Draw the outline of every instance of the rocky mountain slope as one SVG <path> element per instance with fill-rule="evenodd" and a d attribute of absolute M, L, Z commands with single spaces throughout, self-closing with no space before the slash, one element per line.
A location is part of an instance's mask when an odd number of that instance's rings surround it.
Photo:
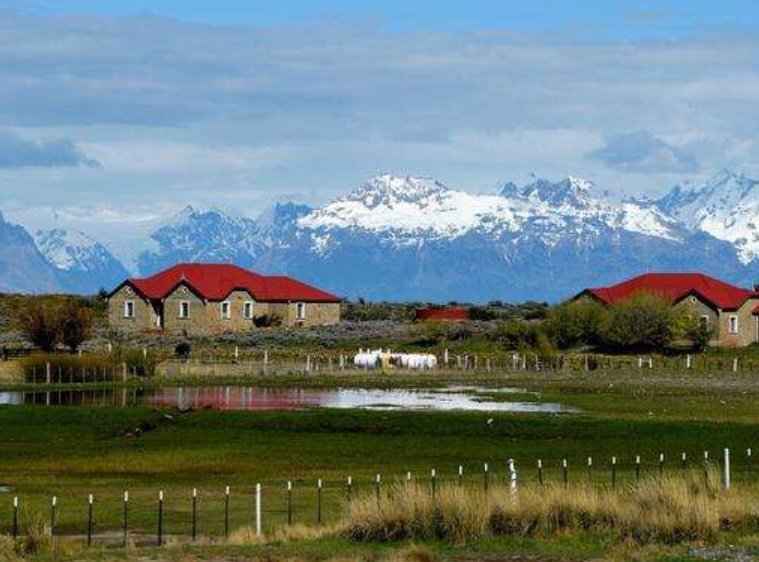
<path fill-rule="evenodd" d="M 23 227 L 6 222 L 4 218 L 0 213 L 0 292 L 25 292 L 30 293 L 53 292 L 61 289 L 54 270 L 38 250 L 33 239 Z"/>
<path fill-rule="evenodd" d="M 373 178 L 349 193 L 315 208 L 289 203 L 273 205 L 257 217 L 238 217 L 215 209 L 203 210 L 189 207 L 153 232 L 151 249 L 140 254 L 137 274 L 146 275 L 179 262 L 231 262 L 258 270 L 294 275 L 349 298 L 434 301 L 553 300 L 564 298 L 589 285 L 599 285 L 650 270 L 701 270 L 734 282 L 750 285 L 759 272 L 759 232 L 753 218 L 759 216 L 759 182 L 723 171 L 702 185 L 678 184 L 662 199 L 615 201 L 591 182 L 571 176 L 555 182 L 536 178 L 521 187 L 509 182 L 496 192 L 482 195 L 452 188 L 432 179 L 384 175 Z M 116 282 L 127 273 L 104 246 L 83 235 L 58 230 L 38 233 L 36 256 L 47 276 L 37 276 L 40 286 L 85 292 Z M 30 291 L 28 277 L 6 273 L 0 282 Z"/>
<path fill-rule="evenodd" d="M 591 182 L 572 177 L 556 182 L 537 179 L 522 187 L 508 183 L 496 194 L 476 194 L 453 189 L 431 179 L 383 175 L 370 180 L 352 192 L 315 209 L 280 206 L 264 220 L 233 219 L 215 211 L 201 212 L 190 210 L 169 227 L 160 230 L 153 236 L 160 244 L 160 252 L 147 254 L 139 261 L 145 272 L 179 261 L 232 261 L 254 268 L 291 274 L 325 287 L 349 298 L 404 300 L 490 300 L 555 299 L 568 296 L 585 286 L 608 282 L 646 270 L 665 269 L 701 269 L 732 279 L 744 277 L 744 269 L 731 244 L 687 227 L 653 203 L 630 201 L 617 203 L 606 200 Z"/>
<path fill-rule="evenodd" d="M 759 181 L 723 169 L 706 182 L 701 184 L 685 182 L 676 186 L 662 198 L 656 202 L 660 209 L 682 222 L 686 227 L 708 233 L 735 246 L 742 263 L 749 264 L 759 259 Z"/>
<path fill-rule="evenodd" d="M 100 288 L 111 288 L 129 275 L 123 265 L 100 243 L 81 232 L 70 232 L 60 228 L 46 231 L 38 230 L 35 235 L 36 246 L 53 269 L 61 290 L 65 292 L 95 294 Z"/>

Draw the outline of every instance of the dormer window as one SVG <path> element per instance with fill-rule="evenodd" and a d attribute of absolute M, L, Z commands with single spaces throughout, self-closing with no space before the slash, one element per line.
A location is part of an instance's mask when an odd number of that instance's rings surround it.
<path fill-rule="evenodd" d="M 221 318 L 224 319 L 230 319 L 231 317 L 231 304 L 229 301 L 225 301 L 220 304 L 220 310 Z"/>

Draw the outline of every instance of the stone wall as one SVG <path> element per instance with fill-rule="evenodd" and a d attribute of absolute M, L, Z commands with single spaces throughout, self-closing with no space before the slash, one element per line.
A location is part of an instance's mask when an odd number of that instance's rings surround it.
<path fill-rule="evenodd" d="M 675 305 L 675 309 L 681 311 L 695 319 L 699 319 L 703 317 L 708 318 L 708 325 L 713 331 L 710 345 L 716 346 L 720 345 L 719 316 L 718 311 L 694 296 L 688 296 Z"/>
<path fill-rule="evenodd" d="M 252 319 L 267 314 L 276 314 L 281 318 L 283 326 L 295 327 L 300 326 L 304 327 L 336 324 L 340 322 L 341 307 L 339 303 L 305 303 L 305 316 L 301 319 L 297 318 L 297 303 L 274 303 L 258 302 L 245 290 L 233 291 L 225 301 L 230 303 L 230 318 L 222 317 L 222 301 L 206 301 L 195 293 L 189 286 L 182 284 L 166 297 L 156 311 L 150 302 L 143 299 L 127 286 L 123 287 L 109 299 L 108 317 L 110 326 L 116 329 L 127 332 L 149 331 L 162 328 L 168 332 L 192 335 L 214 334 L 218 333 L 248 331 L 256 329 Z M 132 300 L 135 304 L 135 318 L 125 318 L 123 313 L 125 300 Z M 187 318 L 180 317 L 180 306 L 183 301 L 189 304 L 189 314 Z M 252 302 L 252 318 L 245 318 L 245 302 Z M 163 324 L 158 326 L 157 321 L 160 314 Z"/>
<path fill-rule="evenodd" d="M 109 326 L 115 330 L 125 332 L 136 332 L 145 331 L 156 329 L 156 325 L 157 315 L 150 302 L 138 295 L 130 286 L 126 285 L 121 288 L 108 299 L 108 316 Z M 124 307 L 126 301 L 134 301 L 134 318 L 128 318 L 124 317 Z"/>
<path fill-rule="evenodd" d="M 282 320 L 284 326 L 301 326 L 306 327 L 328 325 L 340 323 L 341 303 L 317 303 L 307 302 L 305 305 L 305 316 L 301 320 L 297 316 L 297 303 L 271 303 L 269 306 L 272 313 L 278 315 Z"/>
<path fill-rule="evenodd" d="M 165 298 L 162 305 L 163 321 L 163 327 L 166 331 L 180 333 L 185 333 L 193 335 L 206 333 L 207 327 L 207 318 L 206 305 L 205 301 L 196 294 L 189 287 L 181 285 Z M 187 318 L 180 317 L 180 306 L 183 301 L 189 303 L 189 314 Z"/>
<path fill-rule="evenodd" d="M 752 314 L 753 309 L 759 304 L 759 299 L 749 299 L 738 311 L 722 311 L 719 320 L 719 341 L 718 345 L 728 347 L 737 347 L 749 345 L 757 341 L 757 316 Z M 730 317 L 734 315 L 738 317 L 738 332 L 732 335 L 729 330 Z"/>

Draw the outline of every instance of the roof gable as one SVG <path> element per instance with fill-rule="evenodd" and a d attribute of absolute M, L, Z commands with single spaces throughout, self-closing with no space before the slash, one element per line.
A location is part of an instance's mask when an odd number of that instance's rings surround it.
<path fill-rule="evenodd" d="M 749 298 L 756 296 L 756 292 L 735 286 L 701 273 L 647 273 L 612 286 L 587 289 L 580 294 L 590 293 L 604 303 L 609 304 L 628 298 L 637 293 L 643 292 L 658 294 L 673 302 L 677 302 L 689 295 L 695 295 L 705 302 L 722 309 L 733 310 L 739 308 Z"/>
<path fill-rule="evenodd" d="M 338 297 L 286 276 L 264 276 L 237 266 L 228 264 L 179 264 L 144 279 L 131 279 L 126 281 L 147 297 L 153 299 L 161 299 L 172 293 L 180 284 L 185 284 L 204 299 L 214 301 L 224 300 L 235 290 L 247 291 L 256 301 L 267 302 L 305 301 L 310 302 L 340 302 Z"/>

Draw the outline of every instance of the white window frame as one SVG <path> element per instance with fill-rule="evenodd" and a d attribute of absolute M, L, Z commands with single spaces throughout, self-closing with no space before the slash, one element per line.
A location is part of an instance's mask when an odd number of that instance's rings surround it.
<path fill-rule="evenodd" d="M 183 300 L 179 302 L 178 318 L 183 319 L 189 319 L 191 314 L 190 309 L 190 302 L 186 300 Z M 186 306 L 186 315 L 184 312 Z"/>
<path fill-rule="evenodd" d="M 245 301 L 243 304 L 243 314 L 245 319 L 252 319 L 253 317 L 254 304 L 253 301 Z"/>
<path fill-rule="evenodd" d="M 700 315 L 699 320 L 700 325 L 708 329 L 710 328 L 710 319 L 709 315 Z"/>
<path fill-rule="evenodd" d="M 221 319 L 226 320 L 231 319 L 231 301 L 224 301 L 220 303 L 220 315 Z"/>
<path fill-rule="evenodd" d="M 296 305 L 296 320 L 302 320 L 306 319 L 306 303 L 304 302 L 297 302 Z"/>
<path fill-rule="evenodd" d="M 738 315 L 734 314 L 730 314 L 728 320 L 728 330 L 730 334 L 735 335 L 739 333 L 739 320 Z"/>
<path fill-rule="evenodd" d="M 134 300 L 124 300 L 124 308 L 123 313 L 125 318 L 131 319 L 135 317 L 135 304 Z"/>

